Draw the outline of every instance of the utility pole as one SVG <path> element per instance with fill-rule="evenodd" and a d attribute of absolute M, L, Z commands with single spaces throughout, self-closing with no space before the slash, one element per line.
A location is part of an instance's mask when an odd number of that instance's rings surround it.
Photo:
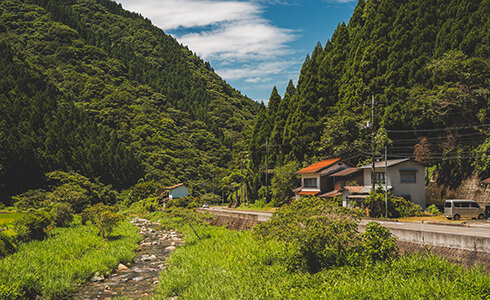
<path fill-rule="evenodd" d="M 375 101 L 374 94 L 372 94 L 371 116 L 371 120 L 372 124 L 371 125 L 372 131 L 371 135 L 372 135 L 371 139 L 372 149 L 372 166 L 371 179 L 371 183 L 372 187 L 371 192 L 374 192 L 375 190 L 375 152 L 376 148 L 375 141 Z"/>
<path fill-rule="evenodd" d="M 241 183 L 240 186 L 240 200 L 243 204 L 244 203 L 243 196 L 243 177 L 242 173 L 243 165 L 243 160 L 241 161 L 240 176 Z"/>
<path fill-rule="evenodd" d="M 388 218 L 388 184 L 387 167 L 387 146 L 385 146 L 385 218 Z"/>
<path fill-rule="evenodd" d="M 266 198 L 266 202 L 267 204 L 268 187 L 268 163 L 269 147 L 268 138 L 266 138 L 266 145 L 265 143 L 266 149 L 266 156 L 265 173 L 265 180 L 266 186 L 265 184 Z"/>

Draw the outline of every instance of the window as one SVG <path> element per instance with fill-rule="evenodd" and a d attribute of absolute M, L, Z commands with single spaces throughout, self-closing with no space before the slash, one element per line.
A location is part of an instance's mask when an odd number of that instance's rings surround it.
<path fill-rule="evenodd" d="M 416 183 L 416 172 L 401 172 L 401 182 L 404 183 Z"/>
<path fill-rule="evenodd" d="M 480 208 L 478 204 L 476 203 L 471 202 L 470 204 L 472 208 L 478 208 L 476 209 Z"/>
<path fill-rule="evenodd" d="M 378 184 L 385 184 L 385 173 L 383 172 L 376 172 L 375 175 L 375 183 Z"/>
<path fill-rule="evenodd" d="M 317 188 L 317 179 L 315 178 L 304 178 L 303 181 L 303 187 L 306 188 Z"/>

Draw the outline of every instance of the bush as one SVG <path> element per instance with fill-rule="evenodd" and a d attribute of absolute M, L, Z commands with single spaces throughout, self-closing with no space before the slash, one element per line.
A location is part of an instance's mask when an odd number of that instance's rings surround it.
<path fill-rule="evenodd" d="M 183 197 L 169 200 L 166 205 L 166 208 L 178 207 L 185 208 L 196 208 L 197 206 L 197 201 L 195 201 L 195 198 L 191 196 L 186 196 L 188 197 Z"/>
<path fill-rule="evenodd" d="M 284 242 L 288 245 L 287 262 L 290 268 L 308 271 L 314 273 L 326 268 L 345 265 L 349 262 L 350 258 L 358 249 L 359 235 L 357 231 L 357 218 L 350 214 L 349 210 L 313 197 L 305 197 L 294 202 L 289 206 L 284 206 L 274 213 L 270 220 L 255 227 L 254 232 L 260 238 L 269 239 L 273 238 Z"/>
<path fill-rule="evenodd" d="M 84 210 L 82 214 L 82 220 L 88 220 L 92 222 L 92 225 L 96 226 L 98 230 L 98 235 L 103 237 L 104 239 L 111 234 L 113 230 L 118 223 L 123 220 L 123 217 L 117 214 L 115 208 L 111 206 L 106 205 L 102 203 L 99 203 L 95 205 Z"/>
<path fill-rule="evenodd" d="M 395 258 L 398 253 L 398 248 L 396 242 L 397 238 L 392 235 L 390 231 L 376 222 L 369 222 L 364 233 L 362 234 L 363 240 L 362 248 L 366 258 L 370 262 L 382 261 Z"/>
<path fill-rule="evenodd" d="M 17 239 L 21 242 L 27 242 L 33 240 L 43 240 L 47 236 L 48 228 L 51 224 L 51 220 L 50 216 L 47 212 L 39 211 L 32 211 L 27 213 L 20 219 L 14 222 L 15 229 L 17 233 Z"/>
<path fill-rule="evenodd" d="M 0 233 L 0 258 L 2 258 L 6 256 L 15 252 L 16 251 L 15 247 L 9 237 L 5 235 L 2 233 Z"/>
<path fill-rule="evenodd" d="M 438 208 L 436 205 L 433 204 L 431 205 L 430 206 L 426 208 L 425 212 L 436 216 L 442 214 L 442 213 Z"/>
<path fill-rule="evenodd" d="M 388 217 L 391 218 L 408 217 L 420 215 L 421 207 L 401 197 L 396 197 L 390 192 L 388 192 Z M 365 201 L 365 205 L 369 207 L 371 217 L 385 217 L 385 192 L 382 188 L 378 188 L 375 192 L 371 192 Z"/>
<path fill-rule="evenodd" d="M 140 213 L 153 212 L 157 211 L 160 207 L 164 207 L 161 205 L 158 197 L 151 197 L 143 200 L 141 200 L 132 204 L 130 208 L 133 211 Z"/>
<path fill-rule="evenodd" d="M 68 227 L 71 223 L 73 221 L 73 217 L 74 211 L 69 203 L 59 203 L 55 205 L 51 211 L 52 219 L 53 221 L 53 225 L 57 227 Z"/>

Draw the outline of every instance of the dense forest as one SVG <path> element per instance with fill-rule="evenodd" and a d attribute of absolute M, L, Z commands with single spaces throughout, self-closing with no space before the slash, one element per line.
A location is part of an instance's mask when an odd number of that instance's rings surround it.
<path fill-rule="evenodd" d="M 44 188 L 48 182 L 45 174 L 54 171 L 78 173 L 92 180 L 119 190 L 130 188 L 139 182 L 153 182 L 157 185 L 168 186 L 185 181 L 199 193 L 210 192 L 211 186 L 202 184 L 230 175 L 228 169 L 239 168 L 238 156 L 247 146 L 247 140 L 258 105 L 231 87 L 218 76 L 207 62 L 202 60 L 140 15 L 123 10 L 121 6 L 108 0 L 1 0 L 0 8 L 0 203 L 8 204 L 12 196 L 33 189 Z"/>
<path fill-rule="evenodd" d="M 320 42 L 305 59 L 296 88 L 290 83 L 283 98 L 274 87 L 267 106 L 261 105 L 254 127 L 250 147 L 252 163 L 251 194 L 260 195 L 260 185 L 266 184 L 265 169 L 283 168 L 288 165 L 339 156 L 355 164 L 366 162 L 372 154 L 372 122 L 371 117 L 373 96 L 375 115 L 374 121 L 376 152 L 388 146 L 389 158 L 413 157 L 430 166 L 463 174 L 477 171 L 484 176 L 489 175 L 487 167 L 489 162 L 490 88 L 490 0 L 443 1 L 439 0 L 360 0 L 348 24 L 341 23 L 324 47 Z"/>

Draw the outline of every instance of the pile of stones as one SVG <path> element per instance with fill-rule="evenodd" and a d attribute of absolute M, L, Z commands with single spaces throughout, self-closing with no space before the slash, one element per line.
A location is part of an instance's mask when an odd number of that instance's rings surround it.
<path fill-rule="evenodd" d="M 159 223 L 140 218 L 135 218 L 130 222 L 140 228 L 139 234 L 143 237 L 138 249 L 136 258 L 133 263 L 121 264 L 116 268 L 112 274 L 105 276 L 102 274 L 95 274 L 91 281 L 87 283 L 77 292 L 73 295 L 73 299 L 109 299 L 119 297 L 125 297 L 133 299 L 146 298 L 150 295 L 159 282 L 159 273 L 167 267 L 165 260 L 171 252 L 183 243 L 181 235 L 174 231 L 161 230 Z"/>

